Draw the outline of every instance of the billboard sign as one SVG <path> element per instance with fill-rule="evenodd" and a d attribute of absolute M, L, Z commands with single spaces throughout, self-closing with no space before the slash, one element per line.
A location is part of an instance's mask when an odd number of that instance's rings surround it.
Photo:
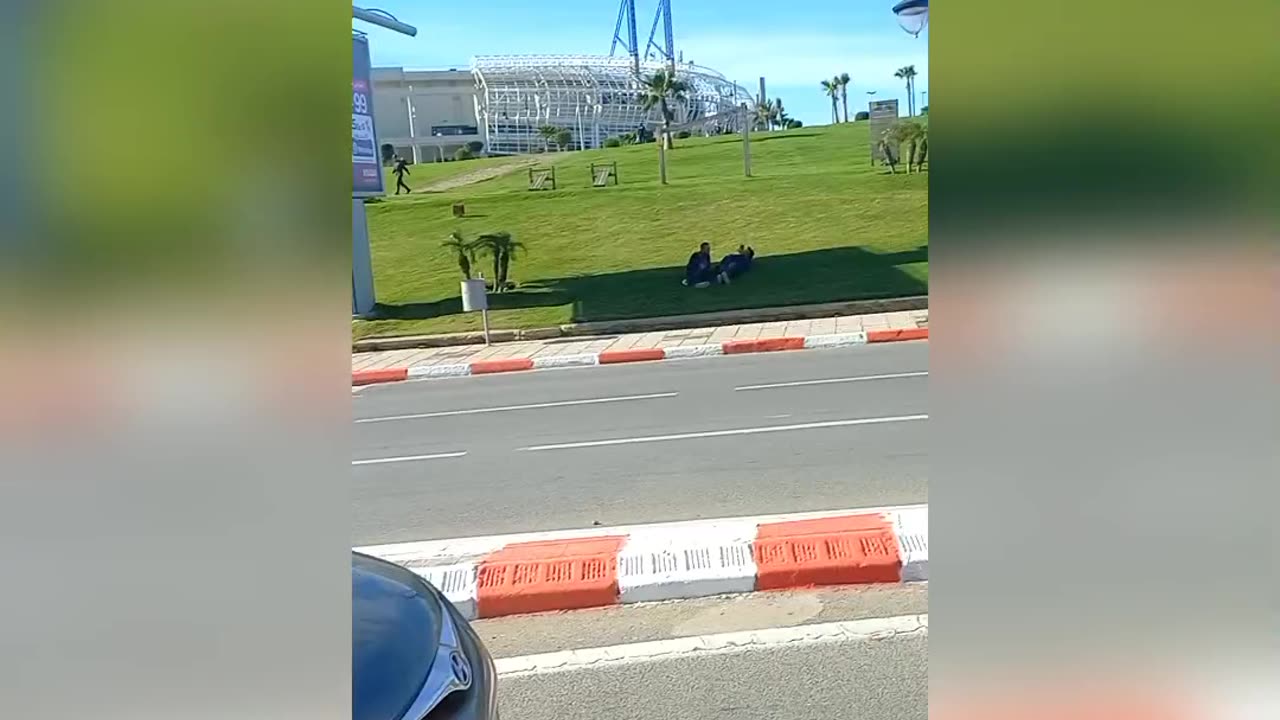
<path fill-rule="evenodd" d="M 383 171 L 380 160 L 380 152 L 374 125 L 370 51 L 367 40 L 363 37 L 353 36 L 353 103 L 352 122 L 353 198 L 380 196 L 385 194 Z"/>
<path fill-rule="evenodd" d="M 873 166 L 877 160 L 884 161 L 878 149 L 878 144 L 884 132 L 894 125 L 898 120 L 899 116 L 897 99 L 870 101 L 868 110 L 869 118 L 869 129 L 871 157 Z"/>

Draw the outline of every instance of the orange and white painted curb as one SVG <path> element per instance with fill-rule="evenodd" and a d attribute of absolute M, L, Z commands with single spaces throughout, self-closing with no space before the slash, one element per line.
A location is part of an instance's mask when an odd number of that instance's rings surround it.
<path fill-rule="evenodd" d="M 928 339 L 928 328 L 904 328 L 839 334 L 726 341 L 721 343 L 667 348 L 645 348 L 621 350 L 608 350 L 596 353 L 527 358 L 494 359 L 455 364 L 352 371 L 352 385 L 356 386 L 419 379 L 432 379 L 545 369 L 615 364 L 780 351 L 844 347 L 863 344 Z"/>
<path fill-rule="evenodd" d="M 840 511 L 755 518 L 738 518 L 629 527 L 374 546 L 356 549 L 406 566 L 438 587 L 468 619 L 817 586 L 927 581 L 928 574 L 928 508 L 923 505 L 871 511 Z"/>

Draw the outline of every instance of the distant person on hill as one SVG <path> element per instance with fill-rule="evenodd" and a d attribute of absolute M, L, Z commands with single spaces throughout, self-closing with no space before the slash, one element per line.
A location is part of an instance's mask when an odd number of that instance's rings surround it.
<path fill-rule="evenodd" d="M 408 167 L 408 163 L 401 157 L 397 156 L 395 166 L 393 171 L 397 178 L 396 195 L 399 195 L 402 187 L 407 194 L 411 194 L 411 188 L 405 183 L 404 176 L 410 174 Z"/>
<path fill-rule="evenodd" d="M 686 265 L 686 276 L 682 284 L 692 287 L 704 288 L 710 285 L 716 274 L 715 270 L 712 265 L 711 254 L 711 245 L 706 242 L 702 242 L 698 251 L 691 254 Z"/>
<path fill-rule="evenodd" d="M 721 261 L 717 269 L 717 281 L 722 284 L 730 284 L 731 280 L 746 273 L 751 267 L 755 253 L 752 247 L 740 245 L 736 253 L 725 256 Z"/>

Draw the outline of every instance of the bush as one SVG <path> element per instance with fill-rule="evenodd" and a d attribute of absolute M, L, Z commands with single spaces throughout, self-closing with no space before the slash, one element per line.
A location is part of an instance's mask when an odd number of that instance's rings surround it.
<path fill-rule="evenodd" d="M 921 109 L 921 114 L 925 114 L 927 115 L 929 110 L 929 106 L 928 105 L 924 105 Z"/>
<path fill-rule="evenodd" d="M 454 160 L 468 160 L 476 157 L 469 147 L 464 146 L 456 150 L 454 154 Z"/>
<path fill-rule="evenodd" d="M 785 129 L 797 129 L 803 127 L 803 122 L 797 119 L 789 118 L 786 122 L 784 126 Z"/>
<path fill-rule="evenodd" d="M 636 144 L 637 140 L 637 135 L 633 132 L 628 132 L 619 137 L 622 144 Z"/>
<path fill-rule="evenodd" d="M 690 131 L 686 130 L 681 130 L 676 133 L 676 137 L 679 139 L 687 139 L 691 137 Z"/>
<path fill-rule="evenodd" d="M 854 120 L 856 121 L 869 120 L 869 111 L 859 111 L 855 113 Z"/>
<path fill-rule="evenodd" d="M 616 148 L 621 146 L 621 140 L 616 137 L 609 137 L 604 141 L 603 146 L 607 148 Z"/>
<path fill-rule="evenodd" d="M 473 155 L 478 155 L 484 150 L 484 143 L 480 141 L 471 141 L 466 144 L 466 148 L 470 150 Z"/>

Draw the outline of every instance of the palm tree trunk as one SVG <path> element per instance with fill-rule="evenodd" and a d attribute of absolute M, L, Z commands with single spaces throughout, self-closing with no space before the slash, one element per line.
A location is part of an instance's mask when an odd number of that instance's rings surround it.
<path fill-rule="evenodd" d="M 847 101 L 847 92 L 842 89 L 841 98 L 843 107 L 844 117 L 844 122 L 847 123 L 849 122 L 848 108 Z"/>
<path fill-rule="evenodd" d="M 665 97 L 660 102 L 660 110 L 662 117 L 663 138 L 660 141 L 665 148 L 669 149 L 673 147 L 670 131 L 670 110 Z"/>

